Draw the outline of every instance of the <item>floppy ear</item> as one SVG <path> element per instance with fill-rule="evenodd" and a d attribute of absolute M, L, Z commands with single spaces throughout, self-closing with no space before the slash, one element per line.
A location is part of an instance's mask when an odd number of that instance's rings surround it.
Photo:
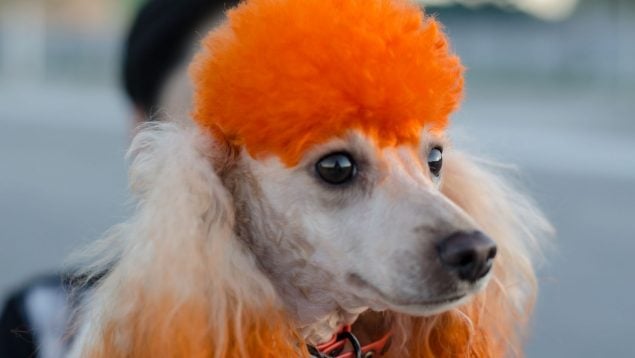
<path fill-rule="evenodd" d="M 523 331 L 533 307 L 537 289 L 536 280 L 532 262 L 536 255 L 540 255 L 542 240 L 552 234 L 552 227 L 530 200 L 506 182 L 501 175 L 487 169 L 487 164 L 461 153 L 450 150 L 444 153 L 444 168 L 441 191 L 475 220 L 482 230 L 497 242 L 498 253 L 493 270 L 493 276 L 486 289 L 466 305 L 437 316 L 425 318 L 396 316 L 396 332 L 401 332 L 403 345 L 412 357 L 453 357 L 458 356 L 483 357 L 521 356 L 521 346 L 524 338 Z"/>
<path fill-rule="evenodd" d="M 231 194 L 225 189 L 217 172 L 226 167 L 230 154 L 227 148 L 196 128 L 183 129 L 174 124 L 156 124 L 145 127 L 135 138 L 129 153 L 132 158 L 130 174 L 131 186 L 138 203 L 134 216 L 126 223 L 119 226 L 107 237 L 86 251 L 82 261 L 87 264 L 81 273 L 87 279 L 108 269 L 107 273 L 87 297 L 85 306 L 80 315 L 79 331 L 72 352 L 73 357 L 262 357 L 302 356 L 303 345 L 283 315 L 272 285 L 257 268 L 252 256 L 234 234 L 234 214 Z"/>

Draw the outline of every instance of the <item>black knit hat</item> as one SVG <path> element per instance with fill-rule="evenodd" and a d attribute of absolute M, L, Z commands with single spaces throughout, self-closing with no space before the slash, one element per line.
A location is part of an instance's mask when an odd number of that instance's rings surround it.
<path fill-rule="evenodd" d="M 189 47 L 188 41 L 191 41 L 199 26 L 213 15 L 237 4 L 240 0 L 149 0 L 143 6 L 134 21 L 126 42 L 123 65 L 123 73 L 125 90 L 132 101 L 146 111 L 151 111 L 156 105 L 161 88 L 168 75 L 186 54 Z"/>

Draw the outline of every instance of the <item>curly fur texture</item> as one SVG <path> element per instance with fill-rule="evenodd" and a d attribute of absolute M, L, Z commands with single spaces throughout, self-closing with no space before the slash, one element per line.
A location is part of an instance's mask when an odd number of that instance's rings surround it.
<path fill-rule="evenodd" d="M 434 19 L 425 18 L 414 4 L 404 0 L 250 0 L 229 13 L 229 21 L 208 37 L 192 71 L 197 86 L 194 119 L 200 126 L 158 124 L 143 128 L 132 143 L 130 180 L 138 205 L 132 218 L 80 255 L 81 275 L 88 280 L 107 272 L 86 298 L 78 322 L 72 357 L 307 357 L 305 345 L 333 333 L 339 324 L 353 324 L 354 331 L 374 335 L 377 321 L 393 327 L 394 341 L 388 357 L 483 357 L 521 356 L 523 339 L 537 290 L 532 263 L 551 227 L 532 203 L 485 163 L 454 150 L 443 136 L 450 112 L 459 104 L 463 72 Z M 470 229 L 486 232 L 499 246 L 493 270 L 481 283 L 469 285 L 443 273 L 430 248 L 433 241 L 454 231 Z M 361 158 L 359 184 L 337 189 L 320 184 L 311 170 L 317 157 L 335 150 L 348 150 Z M 466 293 L 466 299 L 430 310 L 398 306 L 401 301 L 442 297 L 448 287 Z M 428 171 L 425 152 L 439 143 L 445 144 L 443 174 L 434 179 Z M 375 287 L 360 282 L 358 272 L 369 274 Z M 364 261 L 353 255 L 367 255 Z"/>
<path fill-rule="evenodd" d="M 392 146 L 406 143 L 417 144 L 423 125 L 440 131 L 446 127 L 449 114 L 456 108 L 461 97 L 463 80 L 459 59 L 450 52 L 447 40 L 435 20 L 424 15 L 415 3 L 407 0 L 249 0 L 228 13 L 229 21 L 211 33 L 203 42 L 203 50 L 195 60 L 191 73 L 196 86 L 194 118 L 205 127 L 218 127 L 233 144 L 245 147 L 254 158 L 273 153 L 290 166 L 295 165 L 308 148 L 353 129 L 359 129 L 375 138 L 379 146 Z"/>

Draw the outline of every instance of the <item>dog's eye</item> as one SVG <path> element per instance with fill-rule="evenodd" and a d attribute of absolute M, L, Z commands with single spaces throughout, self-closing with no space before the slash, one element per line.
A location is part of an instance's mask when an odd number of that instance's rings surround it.
<path fill-rule="evenodd" d="M 356 172 L 356 167 L 352 157 L 347 153 L 339 152 L 323 156 L 316 164 L 316 171 L 323 180 L 331 184 L 342 184 L 352 179 Z"/>
<path fill-rule="evenodd" d="M 439 177 L 442 166 L 442 148 L 440 147 L 434 147 L 429 153 L 427 161 L 428 161 L 428 164 L 430 171 L 433 175 Z"/>

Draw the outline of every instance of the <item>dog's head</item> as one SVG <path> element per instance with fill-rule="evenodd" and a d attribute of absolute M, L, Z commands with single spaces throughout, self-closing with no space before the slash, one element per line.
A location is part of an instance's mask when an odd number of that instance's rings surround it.
<path fill-rule="evenodd" d="M 223 178 L 235 199 L 238 218 L 237 230 L 286 297 L 296 304 L 308 299 L 311 305 L 302 309 L 306 319 L 337 307 L 351 312 L 368 307 L 379 310 L 390 309 L 421 315 L 436 313 L 452 307 L 485 285 L 497 248 L 466 213 L 445 196 L 441 190 L 444 180 L 443 156 L 448 144 L 443 134 L 450 114 L 457 106 L 462 92 L 462 69 L 435 20 L 424 16 L 415 4 L 400 0 L 343 1 L 335 0 L 283 1 L 251 0 L 228 13 L 229 21 L 209 35 L 191 73 L 197 86 L 195 120 L 239 154 Z"/>
<path fill-rule="evenodd" d="M 470 158 L 453 150 L 444 135 L 450 113 L 458 106 L 462 91 L 462 68 L 436 22 L 407 0 L 248 0 L 228 13 L 228 21 L 210 34 L 192 67 L 195 88 L 194 129 L 167 123 L 149 126 L 136 136 L 131 148 L 131 186 L 139 201 L 134 216 L 86 253 L 85 278 L 106 274 L 88 299 L 85 322 L 75 345 L 76 356 L 177 356 L 252 357 L 307 356 L 302 343 L 317 343 L 329 338 L 339 324 L 349 323 L 366 308 L 383 311 L 395 330 L 394 356 L 504 356 L 520 347 L 521 330 L 535 294 L 535 278 L 531 260 L 539 239 L 550 227 L 529 200 Z M 487 284 L 481 296 L 465 302 Z"/>

